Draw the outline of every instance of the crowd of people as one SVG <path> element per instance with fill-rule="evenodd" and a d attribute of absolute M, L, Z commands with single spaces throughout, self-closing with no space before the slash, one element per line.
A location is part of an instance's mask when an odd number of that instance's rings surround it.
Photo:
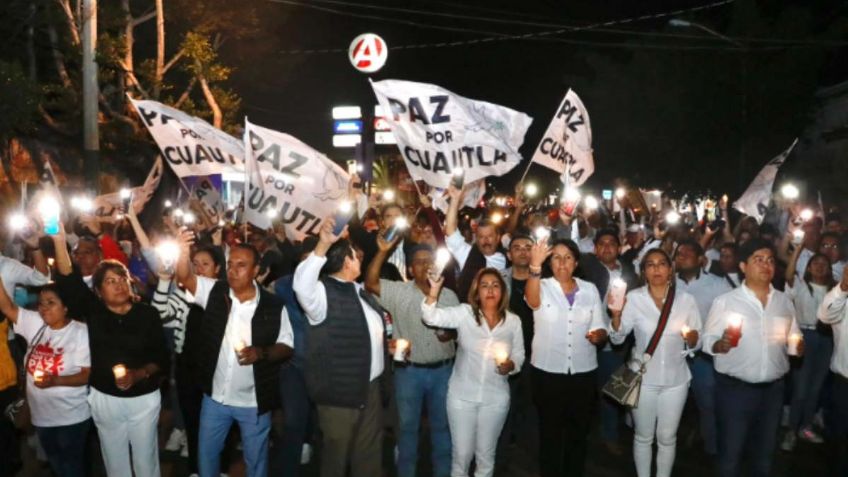
<path fill-rule="evenodd" d="M 184 453 L 190 474 L 211 477 L 226 474 L 234 446 L 241 448 L 247 476 L 300 475 L 302 461 L 317 449 L 321 477 L 384 476 L 384 431 L 391 430 L 397 476 L 412 477 L 420 470 L 419 438 L 428 434 L 432 475 L 490 477 L 501 464 L 505 446 L 517 442 L 536 453 L 540 477 L 583 476 L 593 425 L 609 453 L 622 454 L 618 433 L 626 421 L 633 429 L 633 467 L 620 473 L 669 477 L 674 467 L 678 429 L 687 399 L 694 399 L 701 442 L 720 477 L 771 475 L 777 449 L 792 453 L 799 439 L 817 445 L 829 439 L 838 453 L 828 465 L 835 475 L 848 475 L 848 235 L 839 212 L 782 200 L 762 223 L 729 209 L 727 197 L 708 202 L 704 215 L 664 196 L 659 204 L 638 206 L 627 192 L 599 202 L 534 203 L 520 183 L 512 197 L 486 207 L 462 208 L 464 191 L 451 186 L 445 213 L 435 210 L 426 195 L 413 204 L 369 200 L 353 177 L 348 197 L 355 207 L 352 217 L 326 216 L 317 235 L 293 241 L 279 220 L 268 230 L 224 220 L 205 229 L 178 224 L 172 206 L 155 222 L 143 227 L 132 206 L 119 218 L 69 214 L 48 234 L 38 218 L 9 237 L 0 264 L 0 348 L 0 477 L 14 475 L 21 463 L 21 437 L 33 432 L 55 476 L 88 476 L 91 464 L 87 443 L 96 435 L 107 476 L 160 476 L 159 416 L 167 407 L 175 417 L 165 449 Z M 635 407 L 622 406 L 601 391 L 622 366 L 642 374 Z"/>

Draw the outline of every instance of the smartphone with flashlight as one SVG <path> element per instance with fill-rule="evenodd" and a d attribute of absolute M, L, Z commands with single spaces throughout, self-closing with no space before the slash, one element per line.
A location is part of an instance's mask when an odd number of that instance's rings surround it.
<path fill-rule="evenodd" d="M 609 189 L 604 189 L 602 192 L 602 198 L 605 200 L 612 200 L 613 195 L 613 191 Z"/>
<path fill-rule="evenodd" d="M 335 217 L 335 225 L 333 231 L 333 235 L 337 236 L 341 234 L 345 227 L 352 217 L 353 211 L 353 205 L 349 202 L 346 201 L 341 203 L 336 212 Z"/>
<path fill-rule="evenodd" d="M 462 190 L 464 183 L 464 169 L 457 167 L 452 171 L 451 185 L 457 189 Z"/>

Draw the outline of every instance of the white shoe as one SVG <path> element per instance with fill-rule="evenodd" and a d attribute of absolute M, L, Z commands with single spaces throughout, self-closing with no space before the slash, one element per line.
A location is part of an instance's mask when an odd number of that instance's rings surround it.
<path fill-rule="evenodd" d="M 815 444 L 820 444 L 824 442 L 824 439 L 818 434 L 809 426 L 801 429 L 798 433 L 798 437 L 803 440 Z"/>
<path fill-rule="evenodd" d="M 302 447 L 301 459 L 300 460 L 301 465 L 305 465 L 310 463 L 312 456 L 313 451 L 311 445 L 305 442 Z"/>
<path fill-rule="evenodd" d="M 793 431 L 789 430 L 785 434 L 780 446 L 783 451 L 791 452 L 795 448 L 797 437 Z"/>
<path fill-rule="evenodd" d="M 172 430 L 172 431 L 165 445 L 165 451 L 180 451 L 186 441 L 185 431 L 176 428 Z"/>

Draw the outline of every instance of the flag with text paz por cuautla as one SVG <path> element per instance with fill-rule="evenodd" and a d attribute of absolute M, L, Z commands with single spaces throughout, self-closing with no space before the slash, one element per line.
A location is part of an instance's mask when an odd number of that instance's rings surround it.
<path fill-rule="evenodd" d="M 245 216 L 247 221 L 263 229 L 269 228 L 274 220 L 280 220 L 284 225 L 287 236 L 293 240 L 302 240 L 307 234 L 317 234 L 322 220 L 336 212 L 339 202 L 346 199 L 349 176 L 344 170 L 324 155 L 290 135 L 255 125 L 246 120 L 244 141 L 246 154 L 245 163 L 248 185 L 245 204 Z M 275 210 L 276 218 L 271 219 L 270 210 Z"/>
<path fill-rule="evenodd" d="M 214 127 L 202 119 L 187 114 L 181 111 L 158 102 L 149 100 L 131 100 L 148 130 L 160 149 L 165 160 L 178 177 L 201 176 L 228 173 L 243 173 L 244 151 L 243 142 L 232 136 Z"/>
<path fill-rule="evenodd" d="M 536 149 L 532 161 L 562 174 L 562 181 L 570 186 L 581 186 L 594 171 L 594 165 L 592 143 L 592 132 L 588 112 L 577 94 L 569 89 L 557 110 L 542 139 Z M 564 177 L 567 171 L 569 178 Z"/>
<path fill-rule="evenodd" d="M 518 151 L 524 140 L 525 134 L 533 119 L 525 114 L 500 105 L 466 98 L 433 84 L 396 80 L 384 80 L 371 83 L 386 120 L 390 125 L 401 153 L 413 179 L 422 180 L 434 187 L 447 188 L 451 179 L 451 171 L 458 166 L 464 169 L 466 184 L 491 176 L 500 176 L 508 172 L 521 162 L 521 157 Z"/>
<path fill-rule="evenodd" d="M 775 178 L 780 167 L 787 158 L 797 143 L 797 137 L 790 146 L 779 155 L 770 161 L 757 175 L 741 197 L 733 203 L 732 207 L 745 214 L 754 217 L 760 224 L 764 218 L 772 197 L 772 191 Z"/>

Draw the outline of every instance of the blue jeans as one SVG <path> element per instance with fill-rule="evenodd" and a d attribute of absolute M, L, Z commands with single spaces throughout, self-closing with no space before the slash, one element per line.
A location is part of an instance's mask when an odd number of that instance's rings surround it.
<path fill-rule="evenodd" d="M 311 403 L 308 397 L 303 370 L 289 364 L 281 367 L 280 372 L 280 388 L 283 406 L 283 428 L 280 438 L 276 441 L 272 458 L 272 474 L 290 477 L 297 477 L 300 473 L 300 462 L 303 445 L 306 439 L 311 413 Z"/>
<path fill-rule="evenodd" d="M 233 423 L 237 422 L 240 429 L 247 477 L 266 477 L 268 472 L 268 443 L 271 424 L 270 411 L 260 415 L 255 407 L 237 407 L 220 404 L 207 395 L 203 396 L 199 434 L 198 464 L 200 477 L 218 477 L 220 473 L 220 454 L 224 447 L 227 435 Z"/>
<path fill-rule="evenodd" d="M 804 344 L 804 353 L 800 366 L 792 371 L 792 395 L 790 411 L 790 429 L 796 431 L 812 423 L 818 405 L 821 391 L 829 372 L 829 365 L 833 350 L 833 338 L 814 330 L 802 329 Z"/>
<path fill-rule="evenodd" d="M 601 435 L 604 441 L 613 442 L 618 442 L 618 429 L 622 407 L 601 393 L 599 392 L 601 403 L 600 407 L 601 429 Z M 597 357 L 598 361 L 597 374 L 597 378 L 598 388 L 601 389 L 614 373 L 624 362 L 625 351 L 622 349 L 614 349 L 612 350 L 602 350 L 598 352 Z"/>
<path fill-rule="evenodd" d="M 742 474 L 741 468 L 745 451 L 747 451 L 751 477 L 768 477 L 773 463 L 783 402 L 784 378 L 769 383 L 751 384 L 716 372 L 716 410 L 718 437 L 718 476 L 723 477 L 735 477 Z"/>
<path fill-rule="evenodd" d="M 419 368 L 411 366 L 395 368 L 395 392 L 399 418 L 398 455 L 397 467 L 399 477 L 412 477 L 416 476 L 417 456 L 422 405 L 426 405 L 430 427 L 433 473 L 434 477 L 446 477 L 450 475 L 452 446 L 446 408 L 448 383 L 452 370 L 450 363 L 437 368 Z"/>
<path fill-rule="evenodd" d="M 86 449 L 87 439 L 91 426 L 91 418 L 76 424 L 52 427 L 36 427 L 36 432 L 47 457 L 54 474 L 59 477 L 84 477 L 86 473 Z"/>
<path fill-rule="evenodd" d="M 699 414 L 700 433 L 704 444 L 704 452 L 713 457 L 717 452 L 715 405 L 715 377 L 712 359 L 702 352 L 698 352 L 693 359 L 688 360 L 689 367 L 692 374 L 692 380 L 690 384 L 690 388 L 695 399 Z"/>

